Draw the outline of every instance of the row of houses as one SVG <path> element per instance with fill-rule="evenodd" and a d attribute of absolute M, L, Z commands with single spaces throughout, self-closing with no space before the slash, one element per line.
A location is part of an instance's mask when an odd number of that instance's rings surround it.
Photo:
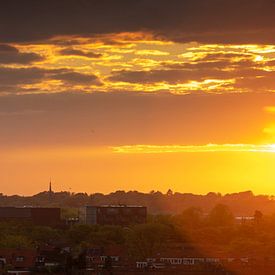
<path fill-rule="evenodd" d="M 65 252 L 63 255 L 59 249 L 51 248 L 45 248 L 43 249 L 24 249 L 20 248 L 16 249 L 0 248 L 0 274 L 5 270 L 11 272 L 17 272 L 25 273 L 37 271 L 50 270 L 54 266 L 58 266 L 65 263 L 66 259 Z"/>
<path fill-rule="evenodd" d="M 0 275 L 2 270 L 7 270 L 15 272 L 21 271 L 34 273 L 45 272 L 63 272 L 63 274 L 69 274 L 73 271 L 83 270 L 91 272 L 95 272 L 103 270 L 132 271 L 140 272 L 160 269 L 166 271 L 173 270 L 186 271 L 217 270 L 219 271 L 236 268 L 253 268 L 258 265 L 275 268 L 275 259 L 254 259 L 246 257 L 234 257 L 216 256 L 208 257 L 191 248 L 184 248 L 180 245 L 176 244 L 172 247 L 158 252 L 154 257 L 143 259 L 137 261 L 130 255 L 128 249 L 123 245 L 116 245 L 112 245 L 98 246 L 94 245 L 76 253 L 69 247 L 65 247 L 59 248 L 51 246 L 47 246 L 34 249 L 0 249 Z"/>
<path fill-rule="evenodd" d="M 106 268 L 118 269 L 121 268 L 142 269 L 183 265 L 195 265 L 205 263 L 216 263 L 220 261 L 220 259 L 212 258 L 175 258 L 171 257 L 153 258 L 149 258 L 144 261 L 138 261 L 136 262 L 130 259 L 126 252 L 125 248 L 121 246 L 110 246 L 103 248 L 92 248 L 88 249 L 84 252 L 80 253 L 77 257 L 73 257 L 66 248 L 62 249 L 50 248 L 37 250 L 33 249 L 0 249 L 0 266 L 3 270 L 6 267 L 15 270 L 27 271 L 57 269 L 64 270 L 76 268 L 84 269 L 89 268 L 89 269 L 98 270 Z"/>
<path fill-rule="evenodd" d="M 171 266 L 178 266 L 182 265 L 185 266 L 206 265 L 213 265 L 226 264 L 235 263 L 248 264 L 250 259 L 246 257 L 242 258 L 227 258 L 205 257 L 173 257 L 169 256 L 171 257 L 148 258 L 144 261 L 137 261 L 136 263 L 136 267 L 141 269 L 145 269 L 149 267 L 163 267 L 168 265 Z"/>

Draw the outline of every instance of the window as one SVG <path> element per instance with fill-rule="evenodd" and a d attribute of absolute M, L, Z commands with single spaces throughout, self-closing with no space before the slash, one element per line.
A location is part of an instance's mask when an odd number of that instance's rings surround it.
<path fill-rule="evenodd" d="M 17 256 L 16 258 L 16 262 L 23 262 L 24 260 L 24 256 Z"/>

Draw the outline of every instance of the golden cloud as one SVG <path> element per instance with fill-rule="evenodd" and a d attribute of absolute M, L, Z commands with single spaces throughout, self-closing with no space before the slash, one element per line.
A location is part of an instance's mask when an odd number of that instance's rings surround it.
<path fill-rule="evenodd" d="M 113 152 L 117 153 L 138 154 L 138 153 L 145 154 L 169 153 L 183 153 L 188 152 L 192 153 L 201 152 L 260 152 L 275 153 L 275 144 L 254 145 L 256 144 L 207 144 L 205 145 L 128 145 L 118 146 L 112 147 Z"/>

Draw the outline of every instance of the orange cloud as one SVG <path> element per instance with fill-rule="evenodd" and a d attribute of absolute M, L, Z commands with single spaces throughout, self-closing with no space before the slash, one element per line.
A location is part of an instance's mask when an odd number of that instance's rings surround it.
<path fill-rule="evenodd" d="M 49 93 L 70 91 L 91 92 L 110 92 L 125 91 L 158 93 L 163 91 L 175 94 L 186 94 L 194 92 L 216 93 L 271 92 L 275 91 L 274 76 L 274 57 L 275 47 L 271 45 L 229 45 L 215 44 L 181 43 L 161 40 L 146 32 L 125 32 L 83 37 L 79 36 L 61 36 L 34 43 L 14 44 L 6 47 L 16 48 L 21 58 L 32 58 L 43 57 L 34 63 L 39 70 L 68 70 L 75 80 L 77 76 L 78 81 L 71 81 L 66 77 L 60 82 L 55 82 L 56 78 L 41 78 L 34 81 L 32 76 L 25 76 L 24 83 L 10 82 L 8 87 L 0 88 L 2 92 L 10 92 L 15 91 L 24 93 L 39 92 L 39 86 L 44 88 L 40 91 Z M 5 56 L 5 70 L 26 69 L 33 70 L 33 65 L 28 63 L 20 64 L 14 63 Z M 98 85 L 87 85 L 87 79 L 92 75 L 96 76 Z"/>
<path fill-rule="evenodd" d="M 200 153 L 205 152 L 260 152 L 275 153 L 275 144 L 254 145 L 256 144 L 207 144 L 205 145 L 128 145 L 112 147 L 113 152 L 118 153 L 136 154 L 139 153 L 145 154 L 168 153 L 178 153 L 191 152 L 196 153 L 196 152 Z"/>

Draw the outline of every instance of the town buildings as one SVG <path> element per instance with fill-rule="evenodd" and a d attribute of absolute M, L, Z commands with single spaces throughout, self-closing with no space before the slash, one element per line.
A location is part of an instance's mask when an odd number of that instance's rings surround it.
<path fill-rule="evenodd" d="M 29 222 L 35 225 L 44 226 L 58 227 L 62 224 L 61 217 L 61 209 L 59 208 L 53 208 L 31 207 L 0 207 L 0 222 L 7 221 L 25 222 Z"/>
<path fill-rule="evenodd" d="M 93 225 L 97 224 L 102 225 L 115 225 L 126 226 L 132 224 L 137 224 L 146 223 L 147 213 L 147 208 L 142 206 L 137 206 L 115 205 L 111 205 L 107 206 L 86 206 L 80 209 L 80 213 L 79 217 L 80 223 L 88 224 Z"/>

